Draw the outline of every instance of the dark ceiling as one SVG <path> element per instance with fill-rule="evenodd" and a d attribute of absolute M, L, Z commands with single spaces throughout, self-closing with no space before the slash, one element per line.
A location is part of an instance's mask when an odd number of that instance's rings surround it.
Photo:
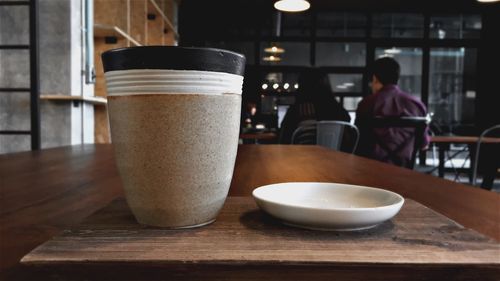
<path fill-rule="evenodd" d="M 180 31 L 187 43 L 197 43 L 190 40 L 206 36 L 219 37 L 223 38 L 229 36 L 243 36 L 248 35 L 238 32 L 265 26 L 272 26 L 272 20 L 276 12 L 273 6 L 275 0 L 182 0 L 180 8 Z M 368 12 L 404 12 L 440 14 L 445 13 L 478 13 L 482 14 L 489 13 L 496 17 L 496 13 L 500 15 L 500 3 L 486 4 L 479 3 L 475 0 L 416 0 L 412 1 L 408 0 L 309 0 L 312 6 L 311 11 Z M 285 13 L 284 18 L 291 14 Z M 309 11 L 303 14 L 310 14 Z"/>
<path fill-rule="evenodd" d="M 371 11 L 382 10 L 392 10 L 403 11 L 407 10 L 416 11 L 434 11 L 447 12 L 473 10 L 488 8 L 492 6 L 500 6 L 498 3 L 479 3 L 475 0 L 436 0 L 432 1 L 426 0 L 416 0 L 412 1 L 408 0 L 309 0 L 311 4 L 312 9 L 319 10 L 330 10 L 334 9 L 351 10 L 367 10 Z M 213 0 L 209 1 L 205 0 L 181 0 L 181 7 L 184 6 L 203 8 L 207 11 L 212 11 L 216 10 L 228 13 L 238 13 L 242 11 L 253 12 L 273 9 L 274 0 Z"/>

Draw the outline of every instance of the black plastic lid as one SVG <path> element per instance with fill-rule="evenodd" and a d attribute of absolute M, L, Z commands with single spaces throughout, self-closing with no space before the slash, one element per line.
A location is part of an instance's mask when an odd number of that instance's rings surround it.
<path fill-rule="evenodd" d="M 117 70 L 144 69 L 161 69 L 184 70 L 197 70 L 229 73 L 243 76 L 245 64 L 245 56 L 241 54 L 221 49 L 167 46 L 144 46 L 142 47 L 134 47 L 114 49 L 107 51 L 102 54 L 102 59 L 105 72 Z"/>

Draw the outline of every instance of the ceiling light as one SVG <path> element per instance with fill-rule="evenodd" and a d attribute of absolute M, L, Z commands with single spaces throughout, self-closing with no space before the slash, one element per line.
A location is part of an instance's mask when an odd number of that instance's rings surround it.
<path fill-rule="evenodd" d="M 286 51 L 282 48 L 275 45 L 272 45 L 272 47 L 265 48 L 264 51 L 267 53 L 277 54 L 281 54 L 285 52 Z"/>
<path fill-rule="evenodd" d="M 398 49 L 394 47 L 393 48 L 384 50 L 385 53 L 388 54 L 399 54 L 401 53 L 401 49 Z"/>
<path fill-rule="evenodd" d="M 299 88 L 299 84 L 297 83 L 294 84 L 294 89 L 298 89 Z"/>
<path fill-rule="evenodd" d="M 301 12 L 309 9 L 310 8 L 310 4 L 308 1 L 304 0 L 281 0 L 276 2 L 275 2 L 274 6 L 277 10 L 285 12 Z"/>
<path fill-rule="evenodd" d="M 263 60 L 266 61 L 273 62 L 277 62 L 281 61 L 281 58 L 277 56 L 270 55 L 270 56 L 263 57 Z"/>
<path fill-rule="evenodd" d="M 343 83 L 344 86 L 349 87 L 353 87 L 354 85 L 354 83 L 350 82 L 347 82 Z"/>
<path fill-rule="evenodd" d="M 345 85 L 337 85 L 336 88 L 341 89 L 347 89 L 347 86 Z"/>
<path fill-rule="evenodd" d="M 272 87 L 274 88 L 272 89 L 278 89 L 279 88 L 279 84 L 278 83 L 274 83 Z"/>
<path fill-rule="evenodd" d="M 290 83 L 284 83 L 283 87 L 286 91 L 288 89 L 290 85 L 288 84 Z"/>
<path fill-rule="evenodd" d="M 262 83 L 262 89 L 265 90 L 268 88 L 268 84 L 264 83 L 263 85 Z"/>
<path fill-rule="evenodd" d="M 477 0 L 478 2 L 485 3 L 499 2 L 500 0 Z"/>

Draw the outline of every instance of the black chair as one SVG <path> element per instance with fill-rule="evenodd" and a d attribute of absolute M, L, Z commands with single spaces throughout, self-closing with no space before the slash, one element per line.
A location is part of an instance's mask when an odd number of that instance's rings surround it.
<path fill-rule="evenodd" d="M 484 138 L 489 136 L 496 132 L 500 132 L 500 124 L 499 124 L 486 129 L 482 132 L 478 139 L 474 156 L 473 168 L 472 172 L 471 183 L 473 185 L 477 185 L 477 180 L 479 163 L 480 159 L 480 148 L 484 141 Z M 490 181 L 491 181 L 491 186 L 488 184 L 486 184 L 487 180 L 483 178 L 483 184 L 480 186 L 485 189 L 491 190 L 493 186 L 492 185 L 494 180 L 494 174 L 496 174 L 495 170 L 499 169 L 497 164 L 496 166 L 495 163 L 491 163 L 493 166 L 493 171 L 490 177 L 493 177 Z M 500 155 L 496 155 L 492 154 L 495 155 L 491 158 L 497 159 L 497 163 L 499 163 L 498 157 L 500 157 Z M 499 152 L 498 148 L 497 150 L 493 150 L 493 152 Z M 495 137 L 497 135 L 492 135 Z M 487 177 L 487 175 L 484 176 Z"/>
<path fill-rule="evenodd" d="M 294 132 L 292 136 L 291 144 L 297 144 L 318 145 L 342 152 L 353 153 L 356 149 L 359 139 L 359 131 L 356 126 L 344 121 L 328 120 L 321 121 L 311 120 L 306 120 L 299 123 L 298 127 Z"/>
<path fill-rule="evenodd" d="M 322 146 L 335 150 L 339 151 L 343 151 L 349 153 L 354 153 L 357 147 L 359 139 L 359 131 L 357 127 L 349 122 L 333 120 L 326 120 L 324 121 L 320 121 L 317 123 L 317 127 L 316 144 Z"/>
<path fill-rule="evenodd" d="M 291 144 L 307 144 L 312 145 L 316 144 L 317 125 L 317 121 L 315 120 L 305 120 L 301 122 L 298 125 L 297 129 L 293 132 L 291 140 Z"/>
<path fill-rule="evenodd" d="M 429 117 L 404 117 L 378 117 L 361 119 L 356 122 L 360 130 L 361 137 L 360 138 L 361 155 L 366 154 L 365 156 L 369 154 L 369 152 L 363 152 L 362 149 L 370 148 L 375 146 L 375 144 L 382 148 L 387 154 L 386 159 L 378 159 L 384 161 L 389 161 L 397 165 L 411 169 L 415 168 L 414 167 L 417 153 L 423 145 L 425 131 L 429 122 Z M 391 148 L 385 143 L 373 135 L 376 128 L 409 128 L 413 130 L 409 131 L 409 137 L 395 148 Z M 402 162 L 398 153 L 408 146 L 410 142 L 413 142 L 413 148 L 410 160 L 407 162 Z"/>

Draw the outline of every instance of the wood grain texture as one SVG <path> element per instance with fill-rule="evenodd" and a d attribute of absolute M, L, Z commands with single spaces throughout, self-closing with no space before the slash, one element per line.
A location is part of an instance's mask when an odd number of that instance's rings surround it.
<path fill-rule="evenodd" d="M 147 1 L 147 13 L 157 16 L 153 21 L 148 19 L 146 23 L 147 27 L 147 31 L 146 44 L 149 45 L 165 45 L 164 40 L 164 22 L 157 10 L 150 1 Z"/>
<path fill-rule="evenodd" d="M 430 141 L 433 143 L 458 144 L 476 144 L 479 138 L 480 137 L 472 136 L 432 136 Z M 500 138 L 488 137 L 486 137 L 482 139 L 483 144 L 484 143 L 497 144 L 500 144 Z"/>
<path fill-rule="evenodd" d="M 24 277 L 25 271 L 17 265 L 20 258 L 58 232 L 76 223 L 122 194 L 121 182 L 115 168 L 112 145 L 86 145 L 4 155 L 0 155 L 0 280 L 40 280 L 35 278 Z M 449 217 L 463 225 L 500 241 L 500 196 L 495 193 L 425 175 L 366 159 L 313 146 L 244 145 L 239 148 L 230 194 L 234 196 L 249 196 L 254 188 L 266 184 L 289 181 L 312 181 L 335 182 L 374 186 L 395 191 Z M 238 269 L 226 269 L 228 275 L 219 275 L 221 280 L 231 280 L 231 276 L 243 276 L 251 269 L 242 270 Z M 178 275 L 192 274 L 194 280 L 201 280 L 200 275 L 189 270 Z M 444 272 L 453 276 L 463 271 L 447 270 Z M 307 276 L 307 271 L 294 270 L 298 276 Z M 272 268 L 267 271 L 263 269 L 259 271 L 265 276 L 266 272 L 274 277 Z M 112 265 L 109 274 L 113 274 Z M 339 274 L 344 271 L 338 268 Z"/>
<path fill-rule="evenodd" d="M 331 150 L 318 146 L 284 145 L 244 145 L 240 147 L 236 161 L 236 166 L 230 191 L 231 196 L 249 196 L 254 188 L 264 185 L 281 182 L 304 181 L 333 182 L 371 186 L 391 190 L 416 201 L 437 211 L 467 227 L 471 228 L 500 241 L 500 194 L 457 183 L 361 157 Z"/>
<path fill-rule="evenodd" d="M 146 24 L 147 18 L 146 20 L 147 9 L 146 11 L 147 5 L 147 0 L 130 0 L 130 28 L 129 32 L 132 37 L 137 41 L 143 45 L 146 44 Z"/>
<path fill-rule="evenodd" d="M 167 33 L 164 34 L 164 44 L 169 46 L 176 45 L 177 43 L 177 38 L 179 37 L 175 30 L 172 29 L 172 24 L 173 24 L 172 20 L 177 16 L 175 15 L 174 17 L 174 5 L 177 5 L 174 0 L 163 0 L 163 9 L 165 12 L 165 16 L 169 19 L 170 25 L 166 23 L 165 22 L 165 26 L 167 29 Z"/>
<path fill-rule="evenodd" d="M 241 139 L 260 140 L 273 140 L 278 138 L 276 137 L 278 137 L 276 133 L 268 132 L 266 133 L 246 133 L 240 134 L 239 138 Z"/>
<path fill-rule="evenodd" d="M 229 266 L 253 266 L 258 270 L 260 266 L 278 265 L 288 267 L 326 266 L 332 268 L 339 266 L 351 267 L 351 271 L 357 271 L 359 266 L 375 269 L 380 266 L 387 269 L 404 266 L 409 276 L 413 270 L 421 271 L 425 268 L 453 267 L 460 268 L 474 267 L 478 274 L 484 274 L 484 270 L 496 268 L 500 274 L 499 245 L 489 238 L 467 229 L 411 200 L 407 201 L 399 214 L 393 219 L 367 231 L 342 233 L 305 230 L 286 226 L 258 209 L 251 197 L 229 197 L 216 222 L 206 227 L 186 230 L 167 230 L 142 226 L 136 222 L 124 200 L 118 200 L 90 217 L 80 225 L 47 242 L 23 258 L 23 263 L 42 267 L 49 266 L 54 274 L 55 265 L 62 265 L 69 272 L 73 268 L 80 270 L 90 264 L 112 264 L 135 265 L 137 270 L 141 270 L 141 265 L 146 265 L 145 272 L 150 271 L 151 266 L 160 268 L 164 265 L 174 271 L 177 267 L 222 265 Z M 278 278 L 290 277 L 289 272 L 283 272 Z M 315 279 L 315 272 L 311 269 L 310 278 Z M 491 274 L 481 276 L 485 278 L 495 277 Z"/>
<path fill-rule="evenodd" d="M 122 194 L 120 182 L 113 163 L 114 159 L 111 154 L 110 146 L 95 146 L 79 146 L 44 150 L 39 152 L 27 152 L 12 154 L 0 155 L 0 280 L 23 279 L 24 271 L 17 265 L 22 256 L 63 229 L 78 222 Z"/>
<path fill-rule="evenodd" d="M 116 26 L 124 31 L 128 31 L 128 0 L 94 0 L 94 23 Z"/>

